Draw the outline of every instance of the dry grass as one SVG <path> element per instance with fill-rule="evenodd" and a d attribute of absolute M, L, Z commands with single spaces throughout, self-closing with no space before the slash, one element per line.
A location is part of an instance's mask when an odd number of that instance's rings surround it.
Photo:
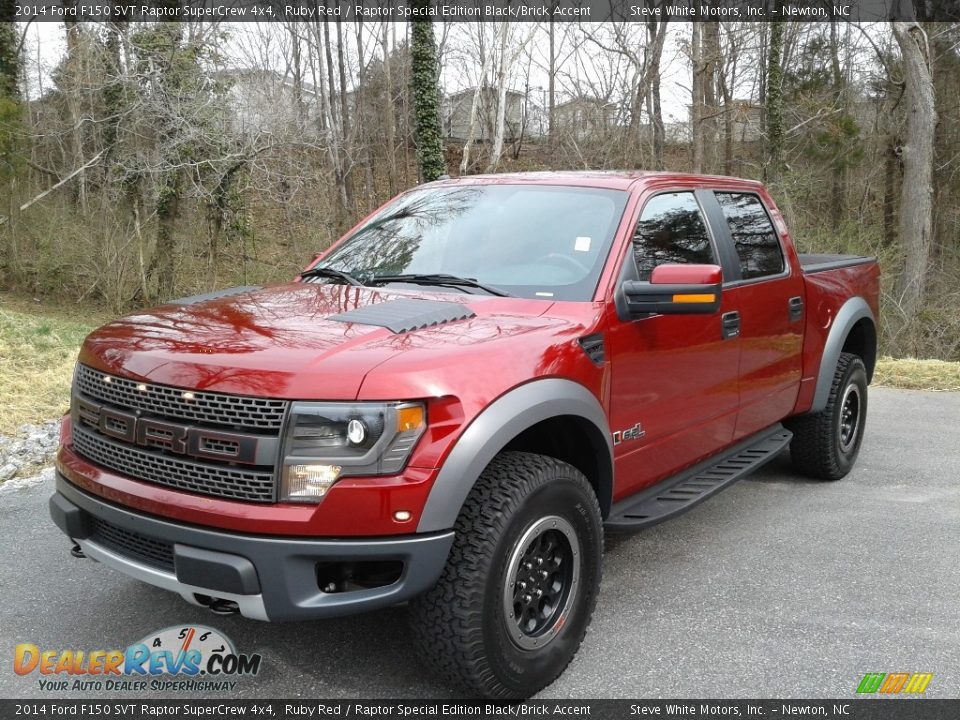
<path fill-rule="evenodd" d="M 68 409 L 72 371 L 82 340 L 89 331 L 106 320 L 106 314 L 84 308 L 65 308 L 22 299 L 3 293 L 0 297 L 0 395 L 4 398 L 3 411 L 0 415 L 0 435 L 15 434 L 18 427 L 25 423 L 37 423 L 57 417 Z"/>
<path fill-rule="evenodd" d="M 3 411 L 0 415 L 0 434 L 11 435 L 23 423 L 36 423 L 55 418 L 67 410 L 72 369 L 82 340 L 89 331 L 109 319 L 110 314 L 102 310 L 38 302 L 0 292 L 0 397 L 4 398 Z M 935 360 L 897 359 L 884 357 L 878 361 L 874 381 L 876 385 L 907 389 L 938 391 L 960 391 L 960 363 Z"/>
<path fill-rule="evenodd" d="M 938 360 L 899 359 L 884 357 L 878 360 L 874 377 L 874 384 L 883 386 L 906 389 L 934 391 L 960 391 L 960 362 L 949 362 Z"/>

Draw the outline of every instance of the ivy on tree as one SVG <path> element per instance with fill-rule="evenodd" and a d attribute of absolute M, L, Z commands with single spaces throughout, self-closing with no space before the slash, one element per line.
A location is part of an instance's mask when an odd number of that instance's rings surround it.
<path fill-rule="evenodd" d="M 441 129 L 437 54 L 431 20 L 426 16 L 431 0 L 416 0 L 414 4 L 418 12 L 418 18 L 412 22 L 411 32 L 412 36 L 411 57 L 412 67 L 411 80 L 414 110 L 414 128 L 420 179 L 427 182 L 437 179 L 446 172 Z"/>

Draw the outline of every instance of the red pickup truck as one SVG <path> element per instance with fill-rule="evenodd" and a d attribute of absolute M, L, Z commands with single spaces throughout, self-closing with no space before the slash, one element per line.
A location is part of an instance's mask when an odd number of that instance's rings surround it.
<path fill-rule="evenodd" d="M 837 480 L 849 472 L 861 446 L 877 340 L 878 265 L 869 257 L 797 255 L 780 212 L 761 183 L 732 178 L 641 172 L 581 172 L 482 176 L 430 183 L 403 193 L 357 225 L 292 282 L 185 298 L 111 322 L 86 338 L 75 369 L 71 411 L 63 423 L 51 517 L 73 543 L 73 551 L 219 612 L 272 621 L 314 619 L 409 603 L 417 644 L 441 673 L 480 696 L 527 698 L 557 678 L 578 650 L 593 613 L 600 581 L 604 532 L 641 529 L 689 509 L 768 461 L 787 445 L 796 470 L 822 480 Z"/>

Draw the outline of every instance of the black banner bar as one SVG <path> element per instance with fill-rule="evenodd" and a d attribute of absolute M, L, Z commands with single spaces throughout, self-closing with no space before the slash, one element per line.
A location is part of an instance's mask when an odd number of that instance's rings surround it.
<path fill-rule="evenodd" d="M 184 718 L 275 718 L 280 719 L 377 718 L 429 720 L 437 718 L 456 720 L 463 718 L 583 718 L 621 720 L 658 718 L 699 718 L 704 720 L 722 718 L 825 718 L 829 720 L 956 720 L 960 715 L 960 699 L 907 699 L 898 697 L 871 699 L 790 700 L 545 700 L 516 703 L 502 701 L 408 700 L 189 700 L 142 700 L 120 699 L 84 700 L 0 700 L 0 716 L 8 720 L 16 718 L 110 718 L 116 720 L 151 717 Z"/>
<path fill-rule="evenodd" d="M 194 20 L 248 22 L 337 19 L 343 21 L 371 20 L 382 21 L 408 21 L 427 18 L 438 21 L 590 22 L 647 20 L 775 22 L 784 20 L 871 22 L 897 20 L 960 21 L 960 0 L 943 0 L 919 3 L 921 18 L 912 0 L 433 0 L 426 8 L 413 0 L 132 0 L 128 1 L 82 0 L 39 0 L 32 2 L 16 1 L 15 20 L 99 22 L 113 20 L 144 21 L 179 21 Z"/>

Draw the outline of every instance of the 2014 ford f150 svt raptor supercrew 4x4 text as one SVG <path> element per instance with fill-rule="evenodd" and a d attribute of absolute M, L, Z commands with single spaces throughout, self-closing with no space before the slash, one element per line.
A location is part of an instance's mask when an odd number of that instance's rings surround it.
<path fill-rule="evenodd" d="M 861 445 L 876 351 L 879 268 L 871 258 L 797 254 L 779 210 L 761 183 L 730 178 L 643 172 L 484 175 L 430 183 L 405 192 L 365 219 L 292 282 L 181 299 L 107 324 L 86 338 L 76 366 L 70 415 L 64 419 L 50 514 L 74 544 L 74 552 L 215 610 L 263 620 L 304 620 L 372 610 L 408 601 L 417 644 L 442 674 L 480 696 L 528 697 L 559 677 L 583 641 L 598 596 L 604 531 L 640 529 L 688 509 L 757 468 L 787 446 L 797 471 L 822 480 L 838 480 L 852 468 Z"/>

